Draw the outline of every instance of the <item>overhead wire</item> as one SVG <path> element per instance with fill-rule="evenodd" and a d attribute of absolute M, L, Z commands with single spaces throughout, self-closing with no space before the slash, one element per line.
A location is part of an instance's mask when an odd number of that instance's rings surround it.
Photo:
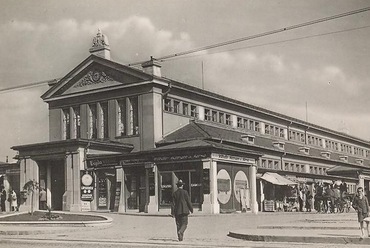
<path fill-rule="evenodd" d="M 189 54 L 207 50 L 228 45 L 238 43 L 244 41 L 250 40 L 283 32 L 308 26 L 324 22 L 360 13 L 365 12 L 370 10 L 370 7 L 364 8 L 339 14 L 332 16 L 318 19 L 298 24 L 290 26 L 283 28 L 276 29 L 271 31 L 261 33 L 253 35 L 232 40 L 215 44 L 202 47 L 194 49 L 165 56 L 157 58 L 157 60 L 164 60 L 175 57 Z M 139 62 L 128 64 L 128 66 L 132 66 L 136 65 L 141 64 L 148 61 Z"/>
<path fill-rule="evenodd" d="M 370 25 L 366 25 L 368 26 L 365 26 L 354 28 L 323 33 L 306 36 L 295 38 L 283 40 L 273 42 L 265 43 L 254 45 L 246 46 L 230 49 L 220 51 L 210 52 L 203 54 L 199 54 L 187 56 L 179 57 L 175 57 L 168 59 L 164 60 L 160 60 L 163 62 L 168 61 L 172 61 L 180 59 L 185 59 L 203 56 L 206 56 L 216 54 L 241 50 L 251 48 L 261 47 L 271 45 L 280 44 L 294 41 L 301 40 L 318 37 L 330 35 L 347 32 L 354 31 L 362 29 L 370 28 Z"/>
<path fill-rule="evenodd" d="M 206 46 L 194 49 L 165 56 L 155 59 L 160 61 L 170 60 L 171 58 L 178 57 L 202 51 L 210 50 L 211 49 L 224 46 L 241 42 L 275 34 L 312 25 L 336 19 L 365 12 L 370 10 L 370 7 L 364 8 L 339 14 L 332 16 L 318 19 L 294 25 L 270 31 L 257 34 L 228 41 Z M 21 89 L 40 86 L 40 85 L 47 84 L 51 81 L 42 81 L 44 82 L 39 82 L 22 85 L 6 88 L 0 89 L 0 94 L 5 92 L 14 91 Z M 261 45 L 249 46 L 250 47 L 254 47 L 291 41 L 305 38 L 309 38 L 309 36 L 304 37 L 283 41 L 274 42 Z M 128 64 L 126 66 L 138 66 L 147 61 L 145 61 Z M 243 47 L 238 49 L 244 49 Z M 335 32 L 331 32 L 330 34 Z"/>

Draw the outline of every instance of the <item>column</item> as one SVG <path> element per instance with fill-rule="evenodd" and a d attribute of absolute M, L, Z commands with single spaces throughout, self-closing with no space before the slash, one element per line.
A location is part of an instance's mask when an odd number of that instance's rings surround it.
<path fill-rule="evenodd" d="M 358 182 L 359 180 L 358 185 L 358 187 L 362 187 L 364 189 L 365 184 L 364 183 L 364 177 L 360 174 L 358 177 Z"/>
<path fill-rule="evenodd" d="M 158 190 L 159 186 L 158 185 L 158 170 L 157 165 L 154 164 L 146 165 L 147 174 L 148 186 L 149 201 L 146 207 L 147 211 L 147 213 L 157 213 L 159 210 L 159 206 L 158 201 L 159 197 Z"/>
<path fill-rule="evenodd" d="M 210 160 L 208 161 L 203 161 L 203 178 L 202 182 L 204 186 L 203 189 L 203 195 L 202 212 L 205 213 L 209 213 L 216 214 L 220 213 L 220 206 L 218 202 L 217 195 L 217 162 L 215 161 Z"/>
<path fill-rule="evenodd" d="M 25 157 L 25 158 L 20 159 L 20 187 L 22 190 L 24 186 L 28 181 L 33 180 L 36 182 L 39 182 L 39 168 L 37 163 L 29 157 Z M 20 211 L 29 211 L 33 210 L 34 211 L 38 209 L 39 207 L 39 195 L 38 190 L 34 190 L 34 192 L 28 192 L 26 201 L 20 206 Z M 6 204 L 9 205 L 10 208 L 10 204 Z M 33 206 L 30 205 L 33 204 Z"/>
<path fill-rule="evenodd" d="M 125 173 L 123 168 L 118 168 L 117 170 L 116 168 L 116 173 L 117 183 L 120 183 L 121 185 L 120 198 L 118 209 L 117 211 L 120 213 L 125 213 L 126 211 L 126 198 L 128 197 L 126 194 L 126 192 L 128 192 L 125 185 Z"/>
<path fill-rule="evenodd" d="M 257 214 L 258 212 L 257 195 L 256 176 L 257 168 L 256 164 L 254 164 L 249 167 L 249 179 L 250 183 L 251 201 L 251 209 L 252 213 Z"/>
<path fill-rule="evenodd" d="M 65 163 L 66 185 L 66 190 L 63 196 L 63 211 L 73 211 L 77 212 L 81 211 L 80 186 L 80 172 L 81 168 L 80 161 L 80 152 L 79 151 L 75 152 L 66 154 Z M 83 170 L 83 164 L 82 167 Z"/>

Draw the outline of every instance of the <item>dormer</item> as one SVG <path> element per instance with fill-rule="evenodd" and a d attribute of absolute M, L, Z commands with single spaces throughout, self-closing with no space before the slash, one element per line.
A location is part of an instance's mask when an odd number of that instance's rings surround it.
<path fill-rule="evenodd" d="M 274 143 L 273 141 L 273 146 L 278 149 L 283 150 L 285 150 L 285 142 L 281 141 L 275 141 Z"/>
<path fill-rule="evenodd" d="M 362 159 L 357 159 L 355 160 L 356 164 L 363 165 L 364 164 L 364 160 Z"/>
<path fill-rule="evenodd" d="M 305 147 L 300 147 L 298 148 L 299 152 L 303 153 L 304 154 L 309 155 L 310 148 L 308 147 L 307 147 L 303 146 Z"/>
<path fill-rule="evenodd" d="M 254 144 L 255 140 L 255 136 L 254 135 L 246 134 L 245 135 L 241 135 L 241 137 L 242 141 L 243 141 L 249 144 Z"/>
<path fill-rule="evenodd" d="M 343 155 L 339 157 L 340 160 L 346 162 L 348 162 L 348 156 Z"/>
<path fill-rule="evenodd" d="M 323 151 L 325 152 L 321 152 L 321 156 L 325 158 L 330 159 L 330 157 L 331 153 L 327 151 Z"/>

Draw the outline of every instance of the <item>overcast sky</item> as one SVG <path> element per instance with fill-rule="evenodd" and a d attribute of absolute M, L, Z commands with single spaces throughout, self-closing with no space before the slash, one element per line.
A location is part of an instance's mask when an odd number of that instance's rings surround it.
<path fill-rule="evenodd" d="M 109 40 L 112 60 L 125 64 L 147 60 L 151 56 L 158 57 L 278 29 L 370 6 L 370 2 L 366 0 L 292 0 L 280 1 L 250 0 L 154 1 L 80 0 L 46 1 L 39 0 L 27 1 L 1 0 L 0 17 L 0 89 L 63 77 L 88 56 L 92 41 L 99 27 Z M 202 53 L 163 62 L 162 74 L 167 77 L 202 88 L 202 62 L 205 89 L 261 107 L 303 120 L 335 130 L 348 130 L 350 135 L 370 140 L 369 94 L 370 90 L 369 60 L 370 56 L 370 11 L 310 26 L 211 50 Z M 47 89 L 46 85 L 31 88 L 9 91 L 0 91 L 1 134 L 0 161 L 5 161 L 6 156 L 12 157 L 16 154 L 8 148 L 12 146 L 48 141 L 48 118 L 47 105 L 39 98 Z"/>

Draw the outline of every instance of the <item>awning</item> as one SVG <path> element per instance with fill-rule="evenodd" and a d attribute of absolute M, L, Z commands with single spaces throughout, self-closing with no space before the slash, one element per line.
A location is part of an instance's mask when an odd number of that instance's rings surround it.
<path fill-rule="evenodd" d="M 295 185 L 298 184 L 276 173 L 267 172 L 260 178 L 262 179 L 276 185 Z"/>

